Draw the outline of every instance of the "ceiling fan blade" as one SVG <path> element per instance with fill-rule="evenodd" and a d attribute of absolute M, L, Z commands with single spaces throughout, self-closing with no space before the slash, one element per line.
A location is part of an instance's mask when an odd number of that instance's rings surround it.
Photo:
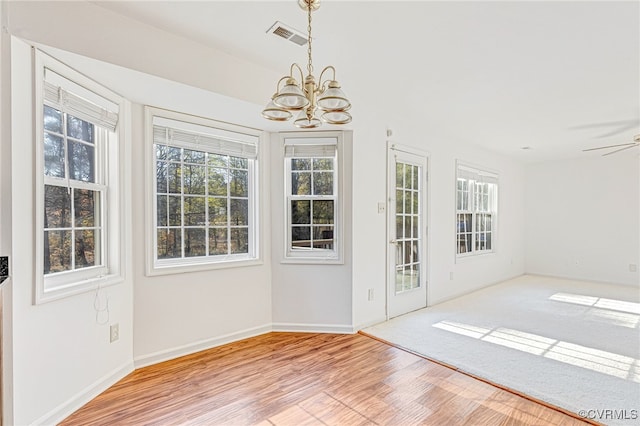
<path fill-rule="evenodd" d="M 605 154 L 602 155 L 605 156 L 620 152 L 640 145 L 634 143 L 633 145 L 622 148 Z"/>
<path fill-rule="evenodd" d="M 613 130 L 610 131 L 601 135 L 597 136 L 597 138 L 605 138 L 615 136 L 628 130 L 630 130 L 638 127 L 638 123 L 629 122 L 628 124 L 624 125 L 620 125 L 617 129 Z"/>
<path fill-rule="evenodd" d="M 581 150 L 584 152 L 597 150 L 611 148 L 619 147 L 624 146 L 636 145 L 638 143 L 634 142 L 630 142 L 632 143 L 619 144 L 607 146 L 603 146 L 594 148 L 585 149 Z"/>

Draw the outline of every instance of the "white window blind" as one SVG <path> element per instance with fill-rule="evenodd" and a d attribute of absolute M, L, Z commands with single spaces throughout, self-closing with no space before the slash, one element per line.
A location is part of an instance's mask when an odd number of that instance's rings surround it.
<path fill-rule="evenodd" d="M 458 178 L 461 178 L 474 181 L 478 183 L 488 183 L 498 185 L 498 176 L 494 174 L 464 166 L 458 165 L 458 169 L 457 174 Z"/>
<path fill-rule="evenodd" d="M 115 131 L 118 121 L 118 106 L 114 103 L 95 93 L 73 82 L 46 68 L 43 89 L 43 94 L 45 102 L 51 106 L 73 116 L 96 125 L 107 129 L 111 131 Z"/>
<path fill-rule="evenodd" d="M 285 140 L 285 158 L 298 158 L 321 157 L 331 157 L 335 156 L 337 148 L 337 139 L 333 138 L 321 138 L 295 139 L 289 138 Z"/>
<path fill-rule="evenodd" d="M 212 153 L 252 159 L 256 159 L 258 154 L 258 145 L 256 143 L 227 139 L 207 134 L 193 132 L 160 125 L 154 124 L 153 129 L 153 142 L 156 144 L 165 145 Z"/>

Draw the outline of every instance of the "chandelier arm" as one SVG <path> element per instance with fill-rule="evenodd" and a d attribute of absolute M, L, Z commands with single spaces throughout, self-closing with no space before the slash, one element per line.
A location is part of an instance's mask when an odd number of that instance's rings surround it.
<path fill-rule="evenodd" d="M 302 68 L 297 63 L 293 63 L 291 66 L 290 71 L 290 77 L 293 78 L 294 68 L 295 68 L 299 71 L 300 75 L 300 84 L 303 85 L 304 83 L 304 74 Z"/>
<path fill-rule="evenodd" d="M 327 80 L 323 82 L 323 76 L 326 71 L 330 69 L 333 73 L 333 79 L 331 80 L 335 80 L 335 74 L 336 72 L 334 67 L 330 65 L 324 68 L 320 74 L 320 76 L 318 82 L 318 86 L 320 91 L 324 91 L 324 84 L 328 82 L 330 80 Z"/>
<path fill-rule="evenodd" d="M 284 76 L 277 82 L 276 89 L 276 94 L 278 94 L 280 90 L 280 85 L 282 81 L 287 79 L 291 76 Z"/>

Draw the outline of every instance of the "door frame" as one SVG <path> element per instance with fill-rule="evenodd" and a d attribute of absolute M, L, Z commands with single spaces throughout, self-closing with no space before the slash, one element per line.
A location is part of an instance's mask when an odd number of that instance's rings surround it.
<path fill-rule="evenodd" d="M 430 298 L 430 290 L 429 286 L 431 270 L 430 263 L 430 206 L 430 181 L 429 176 L 430 156 L 427 151 L 414 147 L 387 140 L 387 174 L 386 203 L 387 207 L 386 228 L 385 284 L 386 288 L 385 295 L 386 295 L 385 312 L 386 320 L 392 319 L 391 312 L 392 299 L 395 293 L 395 268 L 391 265 L 395 263 L 395 246 L 392 241 L 395 227 L 395 185 L 395 152 L 421 157 L 421 164 L 424 171 L 422 179 L 422 189 L 421 194 L 423 198 L 421 215 L 422 223 L 422 253 L 420 274 L 422 283 L 425 289 L 425 301 L 418 309 L 428 306 Z"/>

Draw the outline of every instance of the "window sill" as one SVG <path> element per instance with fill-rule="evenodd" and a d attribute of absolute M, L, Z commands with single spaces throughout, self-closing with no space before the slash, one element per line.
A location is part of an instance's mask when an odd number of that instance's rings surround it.
<path fill-rule="evenodd" d="M 286 257 L 279 263 L 284 264 L 302 264 L 325 265 L 344 265 L 344 260 L 339 258 L 330 258 L 308 257 Z"/>
<path fill-rule="evenodd" d="M 495 250 L 491 250 L 493 251 L 487 251 L 476 253 L 455 254 L 456 263 L 461 262 L 465 262 L 470 261 L 476 259 L 478 259 L 495 254 Z"/>
<path fill-rule="evenodd" d="M 119 274 L 113 274 L 100 277 L 91 278 L 64 285 L 61 285 L 56 288 L 36 293 L 35 304 L 41 304 L 88 292 L 92 291 L 100 287 L 106 287 L 119 284 L 124 282 L 124 276 Z"/>
<path fill-rule="evenodd" d="M 259 258 L 257 259 L 246 259 L 230 260 L 222 262 L 208 263 L 195 263 L 187 264 L 181 263 L 174 264 L 154 265 L 147 268 L 146 276 L 156 276 L 169 275 L 193 272 L 200 272 L 204 271 L 226 269 L 244 267 L 249 267 L 262 265 L 264 264 L 263 259 Z"/>

